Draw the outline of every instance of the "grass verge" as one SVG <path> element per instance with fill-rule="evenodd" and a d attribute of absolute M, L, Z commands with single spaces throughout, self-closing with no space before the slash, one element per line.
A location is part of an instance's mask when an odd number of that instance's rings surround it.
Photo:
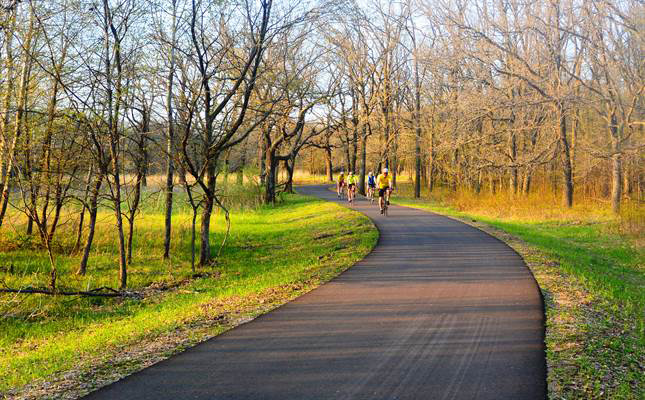
<path fill-rule="evenodd" d="M 298 195 L 290 195 L 281 205 L 233 214 L 232 236 L 217 263 L 199 278 L 175 280 L 171 290 L 166 282 L 171 271 L 161 268 L 132 267 L 132 275 L 140 268 L 147 278 L 133 281 L 148 291 L 145 299 L 97 299 L 30 296 L 28 301 L 15 296 L 3 295 L 0 299 L 15 312 L 5 312 L 0 324 L 0 396 L 16 398 L 56 398 L 75 397 L 108 383 L 287 302 L 329 280 L 365 256 L 375 245 L 378 234 L 367 217 L 337 205 Z M 155 232 L 147 234 L 146 229 L 156 229 L 155 214 L 140 221 L 143 237 L 155 237 Z M 223 224 L 219 217 L 215 224 L 214 238 L 220 236 Z M 12 258 L 12 250 L 0 254 L 5 263 Z M 65 278 L 72 279 L 71 269 L 60 268 L 68 274 Z M 22 272 L 20 279 L 27 280 L 30 274 Z M 347 222 L 342 226 L 338 224 L 339 219 Z"/>

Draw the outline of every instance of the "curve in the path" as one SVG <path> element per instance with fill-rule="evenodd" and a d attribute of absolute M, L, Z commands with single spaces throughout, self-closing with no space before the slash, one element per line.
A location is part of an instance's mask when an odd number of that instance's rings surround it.
<path fill-rule="evenodd" d="M 405 207 L 391 206 L 389 217 L 380 216 L 377 208 L 360 199 L 354 208 L 372 217 L 381 234 L 378 244 L 370 255 L 334 280 L 272 312 L 91 394 L 88 399 L 493 399 L 544 399 L 546 395 L 546 377 L 543 303 L 536 283 L 520 256 L 502 242 L 472 227 L 445 217 Z M 324 186 L 300 188 L 301 193 L 336 201 L 335 195 Z"/>

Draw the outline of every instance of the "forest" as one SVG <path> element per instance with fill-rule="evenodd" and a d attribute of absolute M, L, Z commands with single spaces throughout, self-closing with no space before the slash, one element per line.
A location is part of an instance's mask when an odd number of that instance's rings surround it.
<path fill-rule="evenodd" d="M 49 394 L 25 385 L 78 367 L 95 376 L 94 354 L 122 355 L 122 346 L 140 344 L 178 330 L 185 333 L 180 346 L 168 339 L 162 352 L 215 335 L 238 322 L 230 315 L 259 315 L 329 280 L 368 254 L 377 242 L 378 232 L 366 217 L 349 209 L 296 194 L 299 184 L 335 184 L 341 171 L 357 174 L 359 194 L 366 194 L 366 177 L 388 167 L 394 183 L 393 203 L 430 210 L 497 229 L 524 241 L 516 248 L 532 269 L 547 301 L 547 356 L 551 398 L 635 398 L 643 386 L 643 274 L 645 218 L 645 3 L 640 0 L 282 0 L 0 0 L 0 348 L 1 392 L 20 387 L 37 398 Z M 535 249 L 522 253 L 526 242 L 544 252 L 538 262 Z M 126 361 L 109 366 L 132 372 Z"/>
<path fill-rule="evenodd" d="M 294 169 L 320 170 L 315 157 L 323 159 L 329 181 L 338 169 L 357 171 L 363 194 L 366 173 L 388 165 L 395 179 L 405 170 L 413 177 L 415 196 L 439 186 L 455 191 L 505 191 L 519 197 L 538 191 L 555 191 L 562 199 L 562 207 L 572 207 L 580 197 L 608 199 L 615 214 L 624 202 L 643 202 L 645 130 L 644 123 L 644 5 L 637 1 L 419 1 L 356 3 L 349 1 L 298 2 L 120 1 L 87 2 L 69 1 L 5 1 L 1 13 L 0 93 L 2 114 L 0 122 L 0 227 L 7 224 L 9 209 L 27 217 L 26 233 L 34 232 L 51 257 L 51 290 L 56 288 L 56 265 L 52 248 L 59 224 L 77 214 L 78 274 L 86 274 L 98 210 L 107 207 L 114 213 L 119 252 L 119 287 L 125 288 L 141 197 L 152 176 L 165 197 L 164 259 L 170 256 L 174 191 L 185 191 L 199 225 L 198 264 L 207 265 L 211 258 L 210 222 L 214 210 L 224 209 L 216 179 L 223 174 L 237 173 L 240 181 L 253 171 L 264 191 L 263 202 L 274 203 L 278 191 L 291 191 Z M 278 180 L 278 170 L 287 171 L 284 181 Z"/>

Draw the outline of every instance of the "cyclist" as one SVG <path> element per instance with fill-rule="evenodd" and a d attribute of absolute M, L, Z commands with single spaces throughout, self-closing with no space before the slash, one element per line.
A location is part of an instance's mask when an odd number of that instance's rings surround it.
<path fill-rule="evenodd" d="M 351 204 L 355 196 L 356 185 L 358 180 L 356 176 L 354 175 L 352 171 L 350 171 L 349 173 L 348 171 L 347 184 L 347 188 L 348 200 Z"/>
<path fill-rule="evenodd" d="M 337 192 L 338 198 L 341 198 L 345 184 L 345 178 L 344 171 L 341 170 L 341 171 L 338 178 L 337 187 Z"/>
<path fill-rule="evenodd" d="M 384 212 L 384 205 L 386 201 L 389 206 L 389 196 L 392 190 L 391 185 L 391 179 L 388 173 L 388 168 L 384 168 L 382 174 L 378 176 L 376 181 L 379 191 L 379 205 L 381 214 L 385 213 Z"/>
<path fill-rule="evenodd" d="M 367 196 L 373 203 L 374 197 L 374 193 L 376 186 L 376 178 L 371 171 L 370 173 L 369 171 L 368 178 L 368 185 Z"/>

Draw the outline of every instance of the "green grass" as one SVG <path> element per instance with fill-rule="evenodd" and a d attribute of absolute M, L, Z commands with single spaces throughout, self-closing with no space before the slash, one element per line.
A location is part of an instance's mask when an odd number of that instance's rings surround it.
<path fill-rule="evenodd" d="M 548 213 L 531 211 L 530 207 L 539 207 L 539 203 L 534 203 L 522 210 L 523 204 L 501 203 L 495 198 L 497 205 L 486 207 L 472 199 L 460 202 L 443 195 L 413 200 L 409 185 L 402 185 L 392 199 L 393 203 L 426 210 L 472 222 L 482 223 L 518 238 L 531 248 L 523 254 L 529 265 L 549 264 L 547 275 L 533 268 L 547 300 L 547 356 L 549 365 L 550 399 L 582 399 L 591 398 L 614 399 L 638 399 L 645 389 L 645 380 L 642 374 L 642 366 L 645 361 L 644 313 L 645 309 L 645 250 L 638 238 L 624 233 L 616 228 L 620 222 L 602 210 L 579 210 L 556 212 L 550 209 Z M 572 304 L 554 304 L 567 296 Z M 539 252 L 539 262 L 530 259 Z"/>
<path fill-rule="evenodd" d="M 178 289 L 149 294 L 143 300 L 88 298 L 37 295 L 27 296 L 1 295 L 0 312 L 4 315 L 0 322 L 0 392 L 46 378 L 52 374 L 75 369 L 91 360 L 111 358 L 121 347 L 170 332 L 184 325 L 211 319 L 230 303 L 234 309 L 241 299 L 249 303 L 243 306 L 252 316 L 270 294 L 279 292 L 278 305 L 333 277 L 366 255 L 375 245 L 378 233 L 366 217 L 336 205 L 297 195 L 289 195 L 280 205 L 232 213 L 232 231 L 228 244 L 214 266 L 200 270 L 208 276 L 190 280 L 188 215 L 185 207 L 176 207 L 172 264 L 162 262 L 162 216 L 153 196 L 148 199 L 137 224 L 134 262 L 129 268 L 129 288 L 137 290 L 155 285 L 184 282 Z M 106 212 L 100 215 L 96 246 L 91 256 L 88 275 L 80 278 L 74 274 L 79 255 L 66 255 L 69 232 L 62 233 L 57 256 L 61 287 L 76 288 L 115 286 L 117 274 L 115 244 L 110 228 L 112 217 Z M 18 234 L 23 226 L 14 217 L 13 230 L 1 240 L 5 245 L 0 252 L 0 266 L 14 264 L 14 273 L 0 272 L 0 279 L 9 287 L 45 286 L 49 269 L 44 252 Z M 224 230 L 222 216 L 215 216 L 212 238 L 216 248 Z M 212 329 L 216 334 L 227 327 L 223 325 Z M 297 289 L 280 291 L 290 285 Z"/>

